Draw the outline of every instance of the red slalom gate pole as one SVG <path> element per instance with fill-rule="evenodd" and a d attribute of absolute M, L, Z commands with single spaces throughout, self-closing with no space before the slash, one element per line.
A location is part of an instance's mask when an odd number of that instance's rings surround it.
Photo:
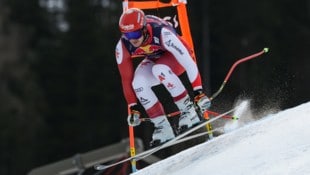
<path fill-rule="evenodd" d="M 130 156 L 133 157 L 136 155 L 135 140 L 134 131 L 134 127 L 129 125 L 129 140 L 130 152 Z M 132 172 L 137 172 L 136 164 L 136 160 L 134 159 L 132 159 L 131 162 Z M 124 0 L 123 3 L 123 11 L 126 11 L 128 8 L 128 0 Z M 128 105 L 128 115 L 131 115 L 130 107 Z"/>
<path fill-rule="evenodd" d="M 130 152 L 130 156 L 133 157 L 136 155 L 135 143 L 134 132 L 134 127 L 129 125 L 129 138 Z M 137 170 L 136 165 L 136 161 L 137 160 L 133 159 L 131 161 L 132 172 L 136 172 Z M 128 115 L 131 115 L 130 108 L 128 105 Z"/>

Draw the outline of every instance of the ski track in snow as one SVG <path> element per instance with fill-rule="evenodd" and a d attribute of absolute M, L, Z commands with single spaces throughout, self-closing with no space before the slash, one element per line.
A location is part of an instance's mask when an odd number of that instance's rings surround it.
<path fill-rule="evenodd" d="M 188 149 L 136 172 L 132 175 L 198 175 L 213 174 L 220 175 L 310 175 L 310 101 L 293 108 L 269 115 L 257 121 L 248 124 L 211 140 Z"/>

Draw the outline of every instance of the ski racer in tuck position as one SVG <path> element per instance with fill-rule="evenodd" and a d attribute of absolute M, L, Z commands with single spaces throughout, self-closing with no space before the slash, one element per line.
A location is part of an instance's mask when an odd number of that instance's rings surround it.
<path fill-rule="evenodd" d="M 200 123 L 200 118 L 197 113 L 195 106 L 202 114 L 210 107 L 211 103 L 209 99 L 203 91 L 201 77 L 197 66 L 194 60 L 194 56 L 193 52 L 185 41 L 177 34 L 172 26 L 166 21 L 158 17 L 150 15 L 145 15 L 142 10 L 135 8 L 130 8 L 123 13 L 119 20 L 119 28 L 122 35 L 116 46 L 116 59 L 121 78 L 124 96 L 130 108 L 130 114 L 127 120 L 129 125 L 136 126 L 140 124 L 140 114 L 137 101 L 140 102 L 154 126 L 154 130 L 152 137 L 151 146 L 155 146 L 173 139 L 175 135 L 162 105 L 151 88 L 157 85 L 162 84 L 171 95 L 175 104 L 181 112 L 179 119 L 178 128 L 180 132 Z M 184 85 L 178 76 L 185 72 L 191 84 L 194 96 L 194 103 Z M 133 64 L 133 59 L 138 57 L 143 57 L 143 59 L 135 69 Z"/>

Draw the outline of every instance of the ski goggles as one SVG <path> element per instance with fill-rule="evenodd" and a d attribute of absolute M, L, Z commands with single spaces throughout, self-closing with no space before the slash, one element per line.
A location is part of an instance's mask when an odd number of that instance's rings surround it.
<path fill-rule="evenodd" d="M 129 40 L 134 39 L 139 39 L 142 35 L 142 30 L 138 30 L 131 32 L 123 33 L 125 37 Z"/>

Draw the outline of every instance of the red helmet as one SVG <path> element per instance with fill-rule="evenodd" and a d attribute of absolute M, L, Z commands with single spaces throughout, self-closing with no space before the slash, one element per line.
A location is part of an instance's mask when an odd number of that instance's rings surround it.
<path fill-rule="evenodd" d="M 143 28 L 145 26 L 146 22 L 145 15 L 143 11 L 137 8 L 131 8 L 127 10 L 121 15 L 119 22 L 119 26 L 120 30 L 122 33 L 126 33 L 136 31 Z"/>

